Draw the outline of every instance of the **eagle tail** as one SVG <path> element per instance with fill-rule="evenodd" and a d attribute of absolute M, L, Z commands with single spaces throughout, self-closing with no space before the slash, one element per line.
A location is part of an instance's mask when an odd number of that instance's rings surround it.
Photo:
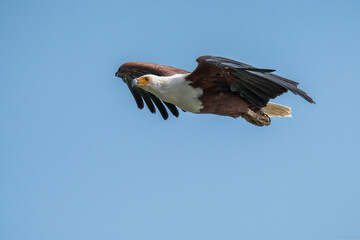
<path fill-rule="evenodd" d="M 265 107 L 261 108 L 262 111 L 270 117 L 291 117 L 291 107 L 289 107 L 273 103 L 269 102 Z"/>

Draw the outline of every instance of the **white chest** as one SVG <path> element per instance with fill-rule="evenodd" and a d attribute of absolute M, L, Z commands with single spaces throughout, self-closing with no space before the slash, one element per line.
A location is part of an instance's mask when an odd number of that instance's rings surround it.
<path fill-rule="evenodd" d="M 190 86 L 189 82 L 184 79 L 187 74 L 178 74 L 170 77 L 164 77 L 163 79 L 164 81 L 159 85 L 158 89 L 154 89 L 154 91 L 151 91 L 152 93 L 164 101 L 178 106 L 183 110 L 196 113 L 199 113 L 203 107 L 200 98 L 203 94 L 203 90 L 200 88 L 195 88 Z"/>

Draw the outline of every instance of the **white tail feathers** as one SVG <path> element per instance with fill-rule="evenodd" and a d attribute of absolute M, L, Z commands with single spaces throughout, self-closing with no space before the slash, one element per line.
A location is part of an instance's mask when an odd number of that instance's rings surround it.
<path fill-rule="evenodd" d="M 261 108 L 262 111 L 270 117 L 291 117 L 291 108 L 289 107 L 269 102 L 265 107 Z"/>

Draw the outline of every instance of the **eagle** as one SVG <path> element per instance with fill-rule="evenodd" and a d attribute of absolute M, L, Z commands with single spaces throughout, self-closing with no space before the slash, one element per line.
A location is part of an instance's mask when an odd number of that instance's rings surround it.
<path fill-rule="evenodd" d="M 145 103 L 151 112 L 155 113 L 157 108 L 165 121 L 169 115 L 167 109 L 176 117 L 180 115 L 177 107 L 184 111 L 195 113 L 204 113 L 228 116 L 235 118 L 240 117 L 257 126 L 265 126 L 270 125 L 271 121 L 270 117 L 291 117 L 291 108 L 289 107 L 269 102 L 270 99 L 273 99 L 289 90 L 293 93 L 300 96 L 310 103 L 315 103 L 314 100 L 303 91 L 297 87 L 299 83 L 277 75 L 272 73 L 276 70 L 259 68 L 230 59 L 222 57 L 206 55 L 197 58 L 198 65 L 194 71 L 192 72 L 168 66 L 144 62 L 129 62 L 122 64 L 114 75 L 120 77 L 125 82 L 133 96 L 137 104 L 138 108 L 142 109 Z"/>

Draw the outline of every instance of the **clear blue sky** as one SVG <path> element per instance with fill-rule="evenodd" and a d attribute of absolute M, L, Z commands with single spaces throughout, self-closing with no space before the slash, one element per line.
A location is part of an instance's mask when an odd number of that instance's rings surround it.
<path fill-rule="evenodd" d="M 143 1 L 0 1 L 0 240 L 115 239 L 138 240 L 243 239 L 310 240 L 360 238 L 360 133 L 359 129 L 360 47 L 360 2 L 356 0 L 342 1 Z M 301 87 L 318 103 L 313 105 L 290 93 L 282 95 L 275 102 L 293 107 L 293 118 L 273 119 L 271 127 L 255 127 L 241 119 L 184 113 L 179 118 L 171 117 L 165 122 L 159 114 L 153 115 L 147 109 L 139 110 L 124 83 L 113 75 L 121 64 L 128 61 L 148 61 L 191 70 L 196 67 L 195 57 L 207 54 L 229 57 L 258 67 L 277 69 L 279 74 L 299 82 Z"/>

